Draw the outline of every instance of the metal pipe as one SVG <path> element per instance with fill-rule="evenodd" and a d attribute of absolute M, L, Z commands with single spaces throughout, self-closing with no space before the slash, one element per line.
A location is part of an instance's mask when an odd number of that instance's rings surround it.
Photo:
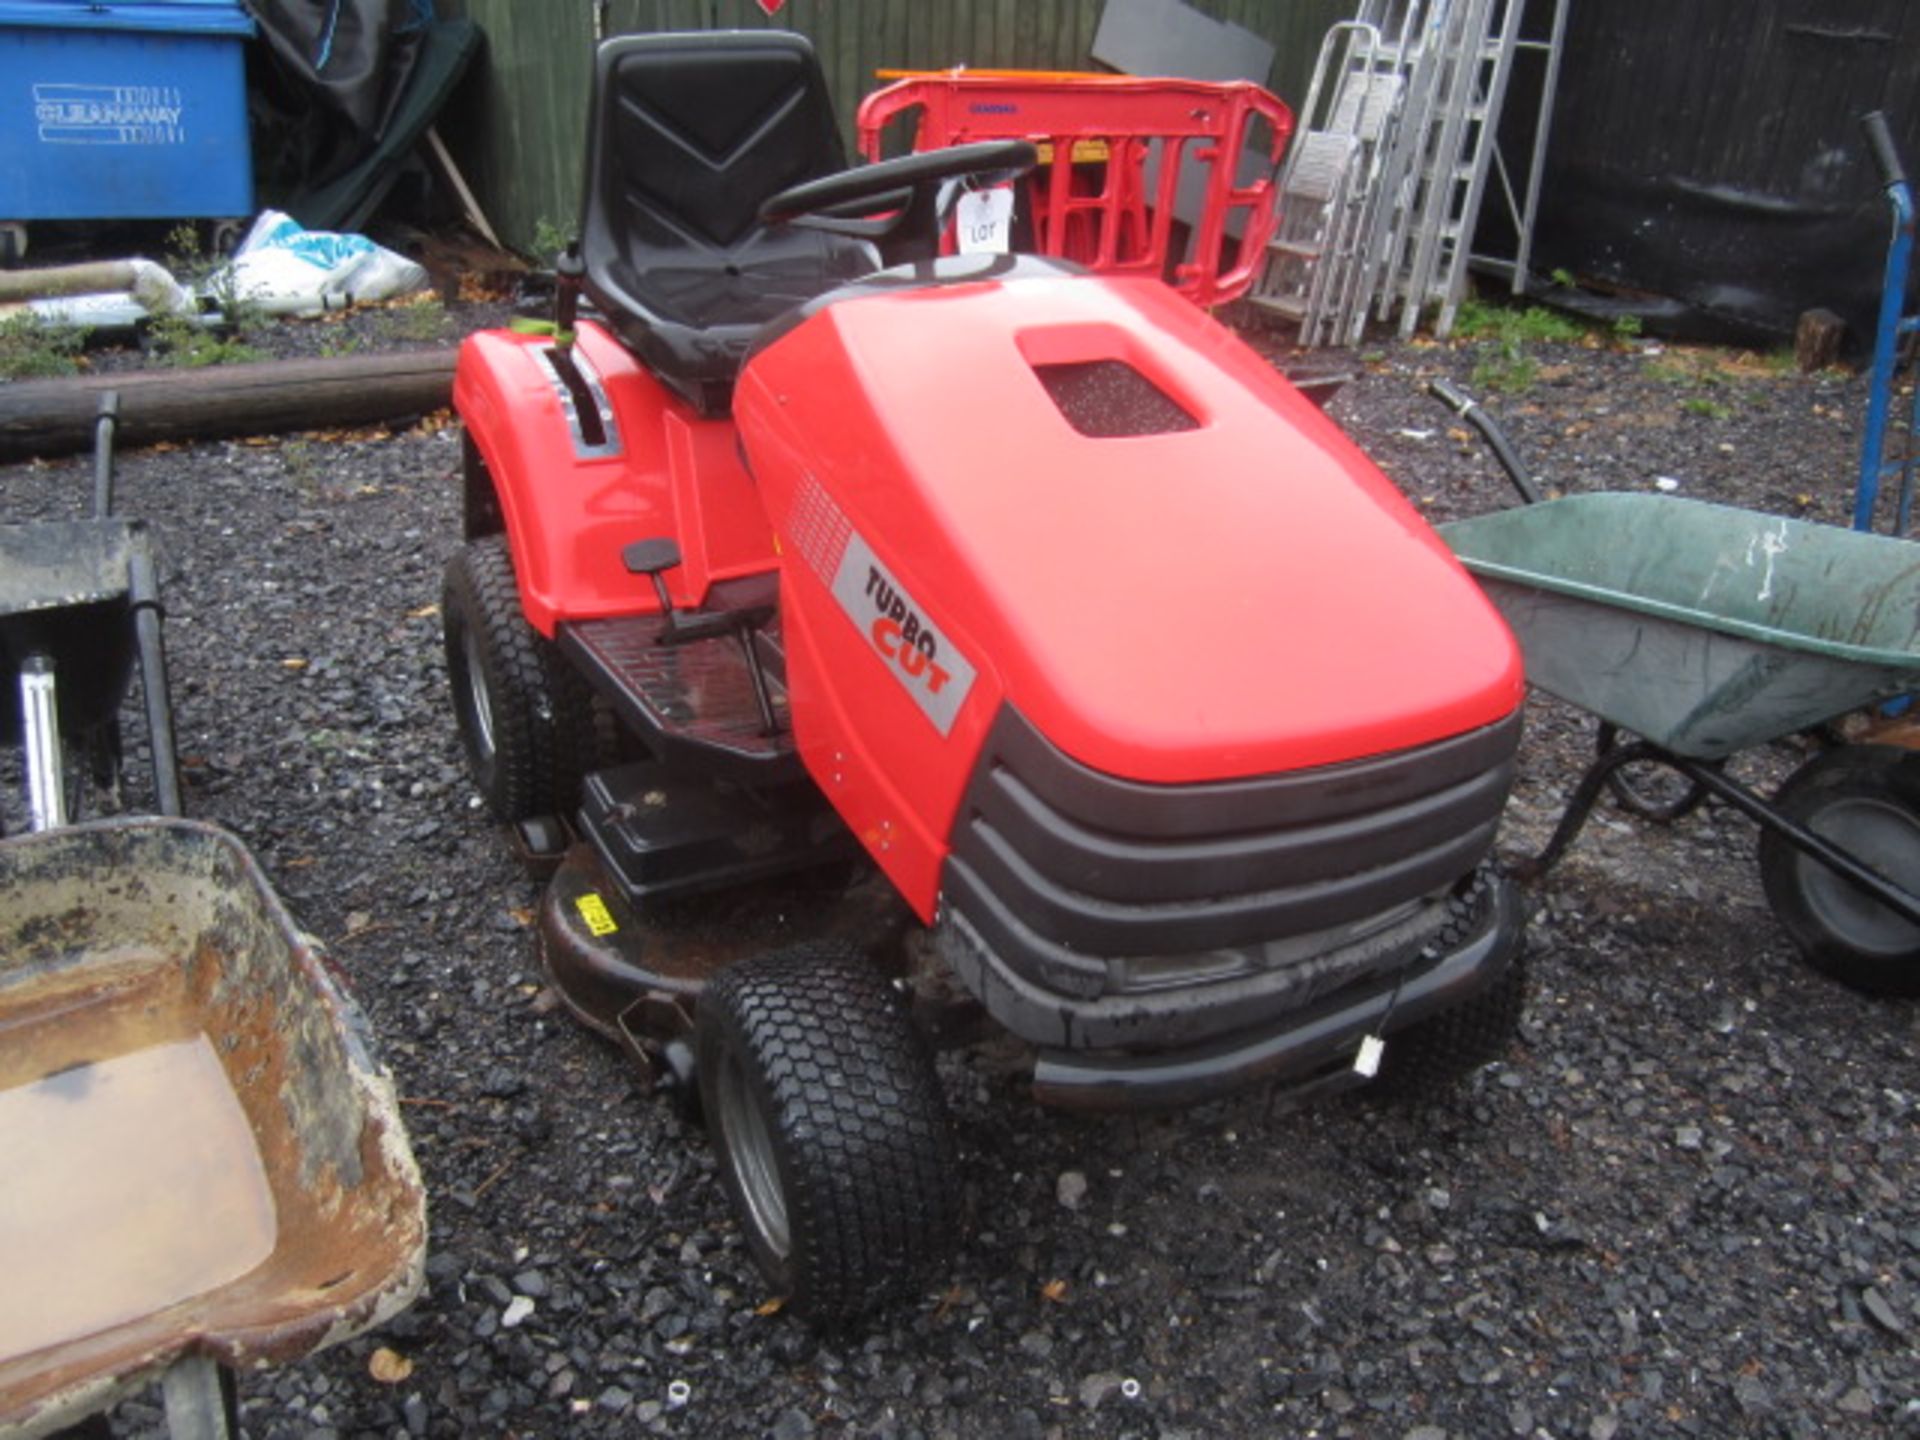
<path fill-rule="evenodd" d="M 1502 428 L 1474 400 L 1444 377 L 1429 382 L 1428 392 L 1480 432 L 1524 501 L 1528 505 L 1540 503 L 1543 497 Z"/>
<path fill-rule="evenodd" d="M 27 655 L 20 664 L 19 683 L 24 725 L 24 759 L 30 830 L 37 832 L 64 826 L 67 818 L 63 784 L 63 771 L 54 667 L 50 657 L 38 652 Z"/>
<path fill-rule="evenodd" d="M 1661 756 L 1665 761 L 1759 824 L 1777 833 L 1790 843 L 1908 921 L 1920 926 L 1920 898 L 1864 865 L 1859 859 L 1788 816 L 1716 768 L 1678 757 Z"/>
<path fill-rule="evenodd" d="M 1678 756 L 1647 741 L 1636 741 L 1603 754 L 1591 765 L 1576 788 L 1549 843 L 1540 854 L 1509 867 L 1509 873 L 1522 880 L 1536 880 L 1558 861 L 1582 829 L 1609 775 L 1625 764 L 1647 762 L 1665 764 L 1786 841 L 1910 922 L 1920 925 L 1920 898 L 1864 865 L 1858 858 L 1781 812 L 1779 808 L 1725 774 L 1718 765 Z"/>
<path fill-rule="evenodd" d="M 162 614 L 151 556 L 145 542 L 144 531 L 138 531 L 129 558 L 129 590 L 142 682 L 142 694 L 153 760 L 157 811 L 163 816 L 180 817 L 183 812 L 162 633 Z"/>
<path fill-rule="evenodd" d="M 1560 820 L 1546 847 L 1537 855 L 1516 861 L 1506 867 L 1509 874 L 1524 882 L 1532 882 L 1540 878 L 1556 864 L 1577 837 L 1588 819 L 1610 774 L 1623 765 L 1637 761 L 1663 759 L 1663 753 L 1642 740 L 1606 752 L 1590 765 L 1567 803 Z"/>
<path fill-rule="evenodd" d="M 1881 476 L 1885 469 L 1884 442 L 1907 277 L 1915 232 L 1915 210 L 1912 192 L 1883 114 L 1874 110 L 1860 121 L 1879 169 L 1892 214 L 1893 233 L 1885 261 L 1872 368 L 1873 381 L 1869 393 L 1852 526 L 1856 531 L 1871 532 Z"/>
<path fill-rule="evenodd" d="M 100 395 L 94 426 L 94 515 L 96 519 L 108 519 L 113 513 L 114 443 L 119 407 L 119 394 L 117 390 L 107 390 Z"/>

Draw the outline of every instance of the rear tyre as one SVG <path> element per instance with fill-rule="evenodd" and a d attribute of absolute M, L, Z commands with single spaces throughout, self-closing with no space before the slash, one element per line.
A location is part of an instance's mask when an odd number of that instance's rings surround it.
<path fill-rule="evenodd" d="M 1448 1009 L 1388 1039 L 1377 1085 L 1395 1099 L 1418 1099 L 1453 1086 L 1479 1068 L 1505 1055 L 1517 1034 L 1529 987 L 1527 958 L 1523 950 L 1494 984 L 1466 1001 Z"/>
<path fill-rule="evenodd" d="M 1920 996 L 1920 928 L 1862 891 L 1770 829 L 1762 829 L 1759 869 L 1768 905 L 1810 965 L 1849 986 L 1877 995 Z M 1909 892 L 1920 896 L 1920 753 L 1892 746 L 1856 745 L 1828 751 L 1793 773 L 1774 800 L 1782 814 L 1820 835 Z"/>
<path fill-rule="evenodd" d="M 582 775 L 595 759 L 596 733 L 592 697 L 586 684 L 524 618 L 505 536 L 495 535 L 467 544 L 450 559 L 444 574 L 442 608 L 445 654 L 457 722 L 471 777 L 495 818 L 507 824 L 542 814 L 567 813 L 577 806 Z"/>
<path fill-rule="evenodd" d="M 952 1142 L 946 1108 L 927 1046 L 909 1019 L 904 998 L 868 963 L 843 944 L 816 943 L 730 965 L 711 981 L 699 1001 L 696 1043 L 700 1101 L 725 1182 L 756 1262 L 772 1287 L 810 1320 L 827 1325 L 846 1321 L 908 1291 L 949 1255 L 955 1224 Z"/>

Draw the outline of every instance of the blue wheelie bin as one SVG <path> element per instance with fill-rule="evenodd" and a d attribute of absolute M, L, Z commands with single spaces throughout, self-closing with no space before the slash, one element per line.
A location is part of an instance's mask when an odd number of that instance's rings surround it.
<path fill-rule="evenodd" d="M 238 218 L 251 214 L 253 201 L 243 50 L 255 24 L 235 0 L 0 0 L 0 154 L 0 221 L 16 228 L 34 220 Z"/>

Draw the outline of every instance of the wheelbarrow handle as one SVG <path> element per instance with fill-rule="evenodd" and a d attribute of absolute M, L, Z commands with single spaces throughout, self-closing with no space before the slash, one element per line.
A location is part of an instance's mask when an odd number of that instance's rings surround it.
<path fill-rule="evenodd" d="M 1525 503 L 1530 505 L 1540 503 L 1543 497 L 1502 428 L 1468 395 L 1443 376 L 1428 382 L 1428 393 L 1479 430 Z"/>
<path fill-rule="evenodd" d="M 1884 112 L 1875 109 L 1861 117 L 1860 124 L 1872 150 L 1884 185 L 1889 188 L 1909 182 Z"/>

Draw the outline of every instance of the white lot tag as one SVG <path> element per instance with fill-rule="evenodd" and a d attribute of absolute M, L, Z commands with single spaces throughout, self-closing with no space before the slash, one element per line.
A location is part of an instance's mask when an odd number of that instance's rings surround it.
<path fill-rule="evenodd" d="M 1382 1038 L 1369 1034 L 1363 1038 L 1354 1059 L 1353 1069 L 1364 1078 L 1372 1079 L 1377 1076 L 1384 1054 L 1385 1043 Z"/>
<path fill-rule="evenodd" d="M 962 192 L 956 208 L 956 227 L 959 252 L 963 254 L 982 253 L 1007 253 L 1010 248 L 1010 234 L 1014 195 L 1010 185 Z"/>

